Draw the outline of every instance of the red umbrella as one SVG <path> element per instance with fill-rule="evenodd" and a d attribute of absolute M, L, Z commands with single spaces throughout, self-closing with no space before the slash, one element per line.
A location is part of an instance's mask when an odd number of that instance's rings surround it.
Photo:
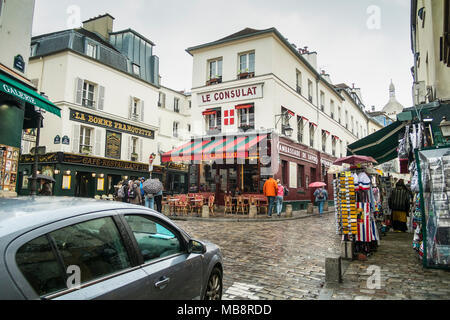
<path fill-rule="evenodd" d="M 326 185 L 325 183 L 321 182 L 314 182 L 310 184 L 309 183 L 309 188 L 316 188 L 325 187 Z"/>
<path fill-rule="evenodd" d="M 344 157 L 337 160 L 332 164 L 337 165 L 341 165 L 345 163 L 347 164 L 354 165 L 362 163 L 372 163 L 376 164 L 378 163 L 374 158 L 369 156 L 352 155 L 350 156 Z"/>

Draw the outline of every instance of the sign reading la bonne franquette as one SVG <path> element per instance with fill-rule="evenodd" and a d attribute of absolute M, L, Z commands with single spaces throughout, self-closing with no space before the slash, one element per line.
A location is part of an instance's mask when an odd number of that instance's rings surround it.
<path fill-rule="evenodd" d="M 263 98 L 263 84 L 256 84 L 254 85 L 225 89 L 221 90 L 198 94 L 198 105 L 201 106 L 214 104 L 221 103 L 238 101 L 245 100 Z"/>

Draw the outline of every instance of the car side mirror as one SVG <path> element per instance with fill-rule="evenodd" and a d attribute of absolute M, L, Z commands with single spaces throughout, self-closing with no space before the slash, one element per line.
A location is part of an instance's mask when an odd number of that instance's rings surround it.
<path fill-rule="evenodd" d="M 191 253 L 198 254 L 202 254 L 206 253 L 206 246 L 200 242 L 196 240 L 190 239 L 188 245 L 188 252 Z"/>

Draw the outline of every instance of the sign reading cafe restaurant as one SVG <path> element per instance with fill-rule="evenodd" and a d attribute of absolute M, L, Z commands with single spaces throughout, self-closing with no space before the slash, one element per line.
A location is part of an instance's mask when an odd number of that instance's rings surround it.
<path fill-rule="evenodd" d="M 117 131 L 126 133 L 147 138 L 151 139 L 155 139 L 155 131 L 138 127 L 132 125 L 117 121 L 108 119 L 83 112 L 77 111 L 70 109 L 70 120 L 79 122 L 89 124 L 108 129 L 112 129 Z"/>

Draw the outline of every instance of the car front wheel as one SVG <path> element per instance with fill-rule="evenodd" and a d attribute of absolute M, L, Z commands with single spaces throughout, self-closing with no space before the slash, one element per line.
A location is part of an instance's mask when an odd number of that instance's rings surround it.
<path fill-rule="evenodd" d="M 222 273 L 219 268 L 215 267 L 213 270 L 208 281 L 208 282 L 205 294 L 204 300 L 221 300 L 222 296 Z"/>

